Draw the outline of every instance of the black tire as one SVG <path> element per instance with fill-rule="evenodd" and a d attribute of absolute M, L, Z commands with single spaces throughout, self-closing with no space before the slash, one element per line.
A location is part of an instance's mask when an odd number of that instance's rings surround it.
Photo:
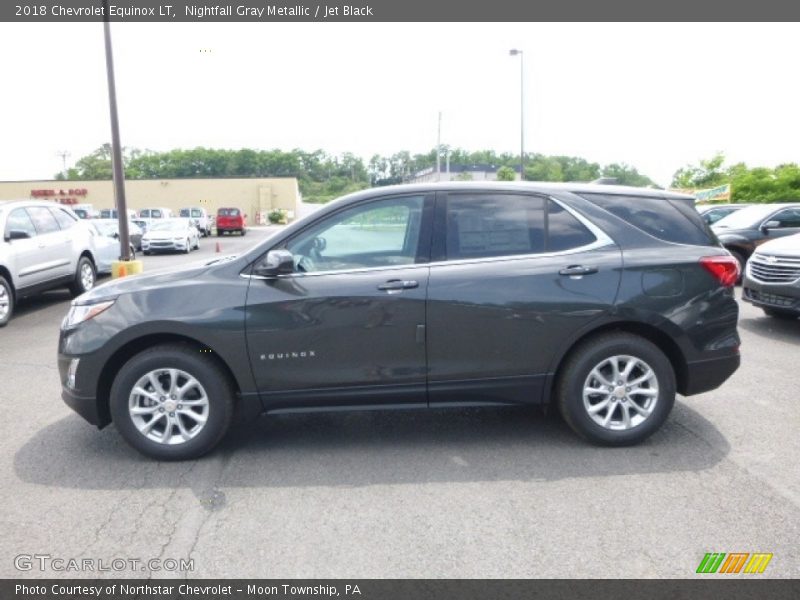
<path fill-rule="evenodd" d="M 130 248 L 130 260 L 135 260 L 136 258 L 136 251 L 134 247 L 132 245 Z"/>
<path fill-rule="evenodd" d="M 110 410 L 114 424 L 127 443 L 146 456 L 160 460 L 185 460 L 196 459 L 210 451 L 218 444 L 228 430 L 234 411 L 234 394 L 227 376 L 213 359 L 203 355 L 194 347 L 182 344 L 172 344 L 155 346 L 134 356 L 119 371 L 112 386 L 110 396 Z M 139 431 L 129 411 L 129 398 L 136 383 L 150 372 L 162 369 L 177 369 L 191 375 L 200 383 L 208 399 L 208 410 L 207 419 L 199 432 L 189 440 L 174 444 L 167 444 L 152 440 Z M 152 429 L 161 426 L 161 432 L 167 429 L 158 423 Z"/>
<path fill-rule="evenodd" d="M 146 257 L 147 256 L 151 255 L 151 252 L 149 251 L 143 251 L 143 253 Z"/>
<path fill-rule="evenodd" d="M 86 256 L 82 256 L 78 262 L 75 275 L 72 283 L 70 284 L 69 289 L 73 296 L 78 296 L 90 290 L 95 286 L 97 278 L 96 268 L 93 262 Z M 83 275 L 86 271 L 86 281 Z"/>
<path fill-rule="evenodd" d="M 189 254 L 190 253 L 192 249 L 189 238 L 187 238 L 184 252 L 185 254 Z"/>
<path fill-rule="evenodd" d="M 793 320 L 797 318 L 798 314 L 792 311 L 780 309 L 762 307 L 762 309 L 767 316 L 783 320 Z"/>
<path fill-rule="evenodd" d="M 736 250 L 730 250 L 731 254 L 732 254 L 739 264 L 740 270 L 740 274 L 737 280 L 737 284 L 741 283 L 742 279 L 744 275 L 747 259 L 742 253 Z"/>
<path fill-rule="evenodd" d="M 0 303 L 6 308 L 0 316 L 0 327 L 4 327 L 9 322 L 14 310 L 15 303 L 13 290 L 9 282 L 2 276 L 0 276 Z"/>
<path fill-rule="evenodd" d="M 660 428 L 669 414 L 675 401 L 676 387 L 674 370 L 669 360 L 659 348 L 644 338 L 629 333 L 609 333 L 592 338 L 581 344 L 571 352 L 563 366 L 557 385 L 556 398 L 561 414 L 569 426 L 582 437 L 595 444 L 607 446 L 626 446 L 640 443 Z M 589 382 L 590 373 L 604 361 L 615 356 L 630 356 L 644 362 L 654 374 L 658 390 L 652 412 L 639 423 L 628 429 L 612 429 L 596 422 L 590 415 L 583 398 L 584 385 Z M 608 392 L 606 398 L 613 407 L 597 414 L 599 419 L 611 413 L 611 421 L 621 420 L 625 410 L 637 417 L 629 408 L 633 402 L 642 407 L 647 401 L 647 396 L 639 395 L 634 399 L 626 396 L 618 398 L 610 387 L 605 387 Z M 631 373 L 632 378 L 644 372 L 637 367 Z M 590 396 L 600 404 L 603 400 L 602 395 Z M 625 385 L 613 388 L 624 394 Z"/>
<path fill-rule="evenodd" d="M 246 229 L 241 229 L 240 231 L 240 235 L 243 236 L 247 235 L 246 234 Z"/>

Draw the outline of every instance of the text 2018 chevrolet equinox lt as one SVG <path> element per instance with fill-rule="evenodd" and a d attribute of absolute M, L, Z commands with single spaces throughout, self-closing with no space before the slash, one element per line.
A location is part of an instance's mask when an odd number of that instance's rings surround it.
<path fill-rule="evenodd" d="M 58 361 L 65 402 L 91 423 L 102 427 L 112 422 L 133 448 L 158 459 L 192 459 L 212 449 L 226 433 L 235 411 L 245 414 L 367 407 L 403 408 L 557 404 L 566 421 L 580 436 L 600 445 L 630 445 L 646 439 L 665 422 L 677 394 L 690 395 L 718 388 L 739 366 L 738 308 L 732 289 L 739 275 L 738 263 L 717 241 L 694 209 L 692 197 L 662 191 L 586 184 L 490 183 L 379 187 L 347 196 L 294 223 L 243 254 L 172 272 L 124 278 L 102 285 L 76 299 L 62 325 Z"/>

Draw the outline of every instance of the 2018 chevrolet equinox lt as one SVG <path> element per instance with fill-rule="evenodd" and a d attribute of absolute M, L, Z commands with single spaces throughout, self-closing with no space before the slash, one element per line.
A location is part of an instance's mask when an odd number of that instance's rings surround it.
<path fill-rule="evenodd" d="M 568 424 L 585 439 L 601 445 L 630 445 L 644 440 L 665 422 L 677 394 L 690 395 L 718 388 L 739 366 L 738 308 L 732 289 L 740 273 L 737 261 L 723 249 L 693 207 L 692 197 L 662 191 L 603 185 L 489 182 L 385 187 L 349 195 L 296 222 L 245 253 L 170 272 L 121 279 L 98 286 L 75 300 L 61 328 L 58 362 L 64 401 L 87 420 L 101 428 L 112 422 L 133 448 L 157 459 L 191 459 L 211 450 L 226 433 L 235 411 L 244 414 L 369 407 L 400 408 L 556 404 Z"/>

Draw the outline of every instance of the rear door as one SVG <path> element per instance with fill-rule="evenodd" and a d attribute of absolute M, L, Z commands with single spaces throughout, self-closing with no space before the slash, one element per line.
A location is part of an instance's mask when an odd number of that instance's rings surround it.
<path fill-rule="evenodd" d="M 54 215 L 46 206 L 31 206 L 26 209 L 37 231 L 36 237 L 38 250 L 37 255 L 38 268 L 42 275 L 42 281 L 51 281 L 71 274 L 71 261 L 72 257 L 71 242 L 68 231 L 62 231 Z"/>
<path fill-rule="evenodd" d="M 445 193 L 437 198 L 433 252 L 428 290 L 427 333 L 430 403 L 512 402 L 538 403 L 547 372 L 552 368 L 553 350 L 565 339 L 612 308 L 620 279 L 621 257 L 619 248 L 602 232 L 575 212 L 545 196 L 513 192 Z"/>

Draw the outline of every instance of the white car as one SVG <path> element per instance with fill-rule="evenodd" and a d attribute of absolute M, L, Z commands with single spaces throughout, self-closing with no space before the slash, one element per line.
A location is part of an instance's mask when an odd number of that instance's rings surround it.
<path fill-rule="evenodd" d="M 142 252 L 147 255 L 157 251 L 179 251 L 187 253 L 194 249 L 199 249 L 200 232 L 190 219 L 182 218 L 174 218 L 172 219 L 154 220 L 150 224 L 141 241 Z"/>

